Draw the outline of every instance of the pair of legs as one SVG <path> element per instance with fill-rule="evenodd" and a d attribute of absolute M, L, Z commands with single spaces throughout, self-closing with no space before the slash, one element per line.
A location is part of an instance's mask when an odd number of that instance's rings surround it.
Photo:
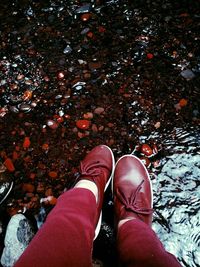
<path fill-rule="evenodd" d="M 114 158 L 110 149 L 105 146 L 98 146 L 91 151 L 81 163 L 80 170 L 80 178 L 74 188 L 62 194 L 59 198 L 55 208 L 51 212 L 48 216 L 46 221 L 17 262 L 14 267 L 92 267 L 92 255 L 93 241 L 99 231 L 101 220 L 101 211 L 104 192 L 112 178 L 114 173 L 114 178 L 112 182 L 115 210 L 115 218 L 117 230 L 117 243 L 119 254 L 119 260 L 123 266 L 138 267 L 179 267 L 180 265 L 173 255 L 166 251 L 151 228 L 152 212 L 152 194 L 150 182 L 147 171 L 139 159 L 133 156 L 129 155 L 123 157 L 119 160 L 114 169 Z"/>

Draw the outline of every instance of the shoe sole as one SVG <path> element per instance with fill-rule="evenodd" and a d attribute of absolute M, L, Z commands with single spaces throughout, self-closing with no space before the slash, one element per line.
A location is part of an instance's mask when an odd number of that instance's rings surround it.
<path fill-rule="evenodd" d="M 114 173 L 115 165 L 115 161 L 114 156 L 112 151 L 108 146 L 104 145 L 101 145 L 107 148 L 111 153 L 112 159 L 112 171 L 110 176 L 105 186 L 104 192 L 105 192 L 109 185 L 113 177 Z M 97 225 L 95 231 L 95 235 L 93 240 L 95 240 L 97 237 L 100 231 L 102 220 L 102 211 L 101 211 Z"/>
<path fill-rule="evenodd" d="M 126 157 L 130 157 L 135 159 L 136 160 L 142 165 L 144 169 L 146 174 L 149 181 L 151 193 L 151 208 L 153 208 L 153 196 L 152 183 L 148 172 L 145 166 L 141 160 L 137 157 L 133 155 L 129 154 L 125 155 L 119 158 L 117 162 L 116 161 L 115 169 L 119 161 Z M 113 178 L 111 182 L 111 185 L 112 195 L 114 195 L 113 185 L 114 181 L 114 175 Z"/>

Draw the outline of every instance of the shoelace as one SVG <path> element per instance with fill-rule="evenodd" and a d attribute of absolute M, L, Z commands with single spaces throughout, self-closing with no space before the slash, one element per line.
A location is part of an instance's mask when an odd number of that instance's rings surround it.
<path fill-rule="evenodd" d="M 108 170 L 109 171 L 110 171 L 108 167 L 109 166 L 107 166 L 103 164 L 98 161 L 94 161 L 87 165 L 88 164 L 84 164 L 81 160 L 80 165 L 80 177 L 82 178 L 86 177 L 84 178 L 91 178 L 101 175 L 102 171 L 101 168 L 104 168 Z"/>
<path fill-rule="evenodd" d="M 141 208 L 137 207 L 136 203 L 138 194 L 140 191 L 144 182 L 144 179 L 138 186 L 136 190 L 132 192 L 131 196 L 128 198 L 126 197 L 122 191 L 118 188 L 117 187 L 116 194 L 117 196 L 120 201 L 125 207 L 125 208 L 127 211 L 131 211 L 137 214 L 146 215 L 150 215 L 153 211 L 153 209 L 147 208 Z"/>

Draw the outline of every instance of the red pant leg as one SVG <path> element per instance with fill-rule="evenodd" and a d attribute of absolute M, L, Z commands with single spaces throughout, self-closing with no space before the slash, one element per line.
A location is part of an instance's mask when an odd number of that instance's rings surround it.
<path fill-rule="evenodd" d="M 14 267 L 92 267 L 92 250 L 95 227 L 96 203 L 94 195 L 88 189 L 75 188 L 64 193 L 59 199 L 55 207 L 48 216 L 46 221 L 17 262 Z"/>
<path fill-rule="evenodd" d="M 119 255 L 120 259 L 123 264 L 123 266 L 130 267 L 180 267 L 180 264 L 173 255 L 167 252 L 153 230 L 147 225 L 141 221 L 136 219 L 128 221 L 122 225 L 119 229 L 117 238 Z"/>

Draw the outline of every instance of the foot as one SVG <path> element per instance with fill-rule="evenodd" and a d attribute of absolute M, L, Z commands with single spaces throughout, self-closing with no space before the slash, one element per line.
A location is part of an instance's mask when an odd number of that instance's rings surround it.
<path fill-rule="evenodd" d="M 80 177 L 78 178 L 78 182 L 79 186 L 77 187 L 80 187 L 80 182 L 83 181 L 89 181 L 95 184 L 95 186 L 97 189 L 97 195 L 95 195 L 95 196 L 97 200 L 97 208 L 96 225 L 95 236 L 94 240 L 96 238 L 100 230 L 101 223 L 102 217 L 102 211 L 101 213 L 102 208 L 104 193 L 108 186 L 110 182 L 114 172 L 114 167 L 115 163 L 113 154 L 110 148 L 104 145 L 99 145 L 90 151 L 86 156 L 82 162 L 81 160 L 80 167 Z M 87 187 L 87 184 L 85 188 L 86 188 L 90 189 L 93 193 L 95 192 L 94 187 L 89 185 Z"/>
<path fill-rule="evenodd" d="M 114 201 L 115 217 L 117 225 L 121 222 L 124 222 L 131 219 L 137 219 L 141 220 L 150 226 L 152 222 L 152 215 L 153 211 L 152 206 L 153 197 L 151 183 L 149 175 L 145 167 L 141 161 L 136 157 L 132 155 L 125 155 L 118 160 L 116 164 L 113 181 L 112 189 L 113 191 Z"/>

